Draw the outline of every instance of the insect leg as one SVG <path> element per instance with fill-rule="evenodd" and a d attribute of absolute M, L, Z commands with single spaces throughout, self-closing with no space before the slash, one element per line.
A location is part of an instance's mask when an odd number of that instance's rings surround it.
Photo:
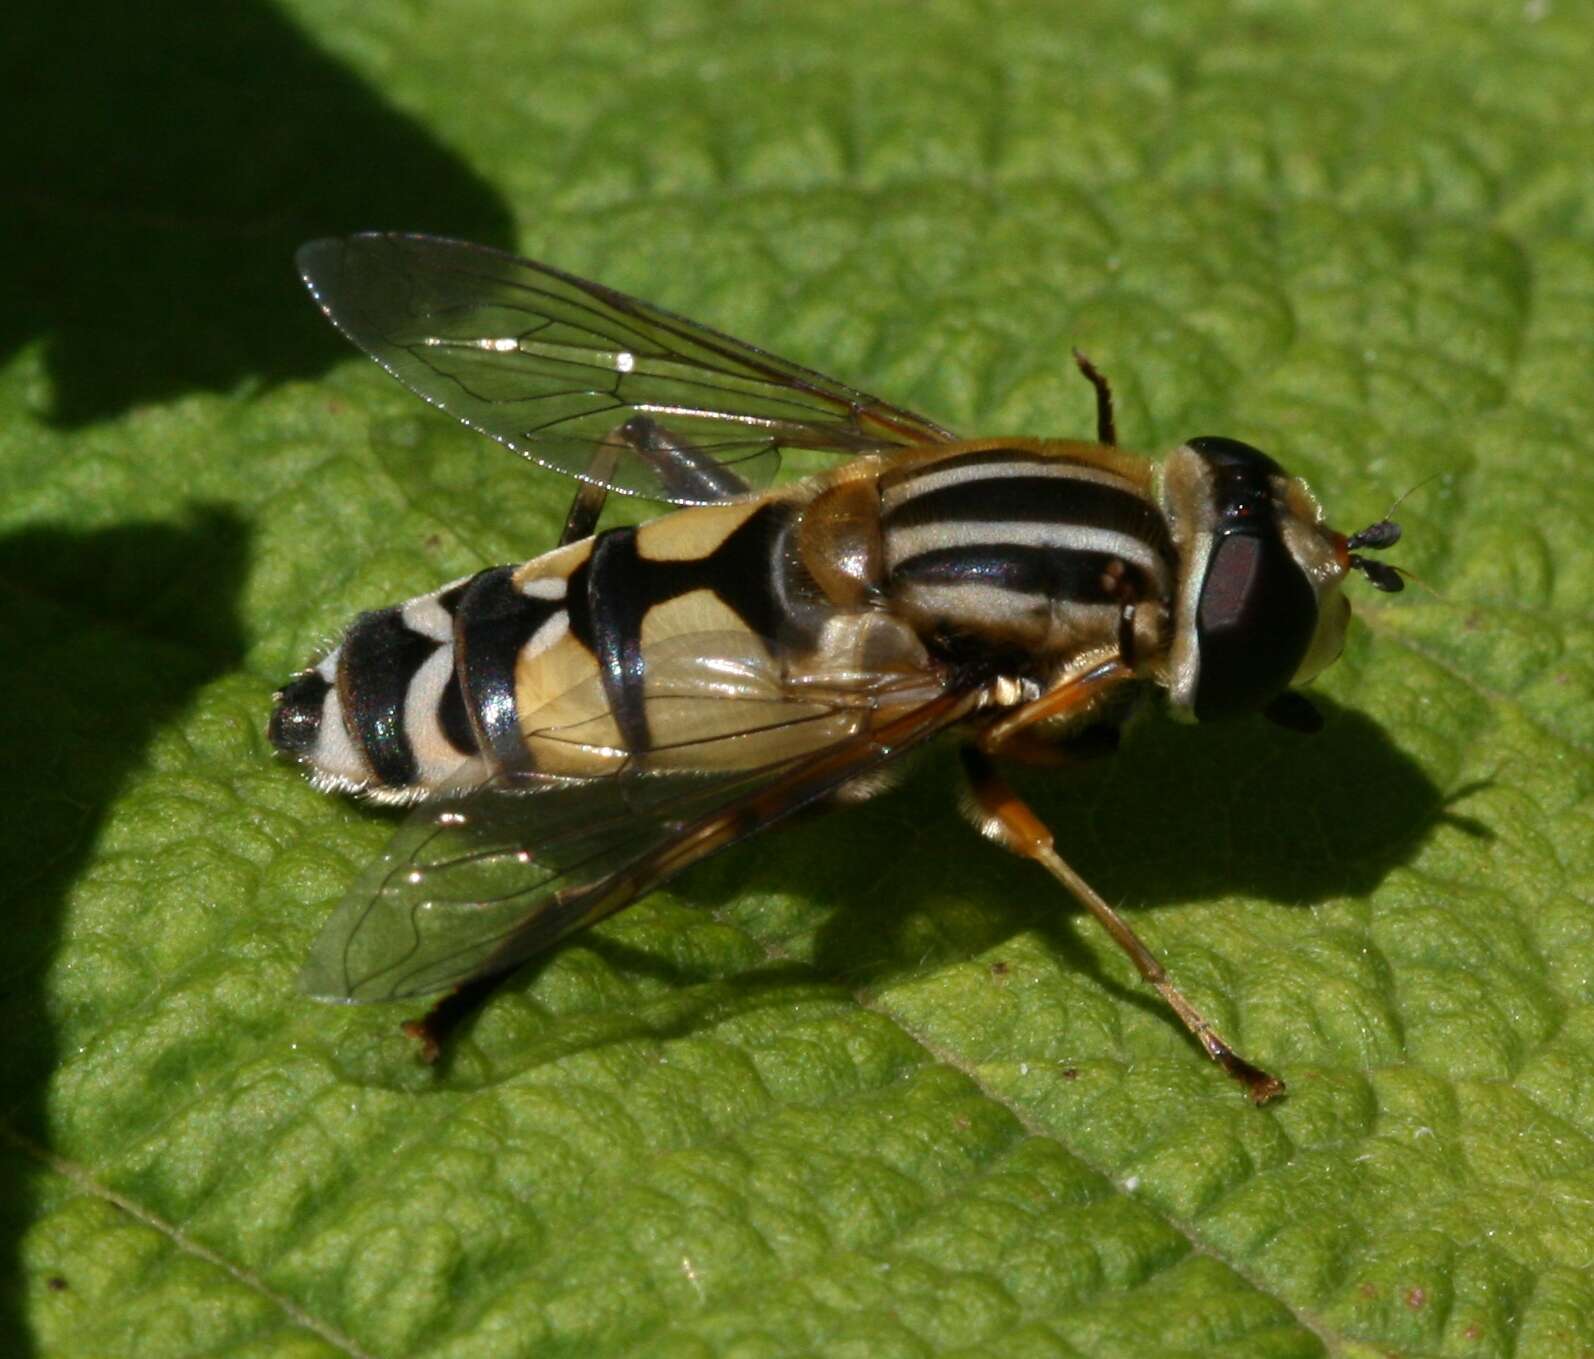
<path fill-rule="evenodd" d="M 1116 753 L 1119 745 L 1119 728 L 1107 723 L 1092 724 L 1060 741 L 1047 740 L 1028 732 L 1021 732 L 1002 744 L 1000 757 L 1005 761 L 1036 768 L 1058 769 L 1075 767 L 1084 761 L 1097 759 Z"/>
<path fill-rule="evenodd" d="M 508 967 L 461 982 L 433 1004 L 423 1017 L 403 1022 L 400 1027 L 404 1034 L 418 1043 L 420 1059 L 427 1065 L 436 1064 L 444 1045 L 458 1028 L 484 1006 L 493 993 L 518 968 Z"/>
<path fill-rule="evenodd" d="M 626 444 L 659 473 L 667 493 L 685 500 L 710 503 L 745 494 L 751 489 L 743 479 L 649 417 L 638 415 L 627 421 L 618 431 Z"/>
<path fill-rule="evenodd" d="M 1026 729 L 1040 722 L 1076 716 L 1101 703 L 1134 677 L 1134 672 L 1120 660 L 1109 660 L 1067 683 L 1058 685 L 1031 702 L 1015 708 L 983 729 L 977 739 L 979 749 L 988 754 L 1001 754 L 1009 744 L 1017 744 L 1020 736 Z"/>
<path fill-rule="evenodd" d="M 1241 1057 L 1171 981 L 1163 967 L 1115 909 L 1057 854 L 1051 832 L 1000 776 L 988 756 L 973 746 L 964 746 L 961 754 L 975 802 L 984 818 L 984 828 L 1009 849 L 1040 864 L 1092 914 L 1133 961 L 1138 971 L 1162 996 L 1215 1062 L 1241 1084 L 1255 1104 L 1264 1104 L 1284 1091 L 1284 1083 Z"/>
<path fill-rule="evenodd" d="M 1097 412 L 1097 439 L 1099 443 L 1110 446 L 1117 444 L 1111 387 L 1105 375 L 1075 348 L 1073 356 L 1080 371 L 1092 385 L 1095 391 Z"/>
<path fill-rule="evenodd" d="M 608 484 L 623 447 L 618 438 L 620 430 L 609 434 L 596 448 L 586 473 L 592 480 L 582 480 L 570 506 L 558 545 L 563 546 L 593 535 L 608 494 Z"/>
<path fill-rule="evenodd" d="M 591 535 L 595 528 L 620 458 L 628 453 L 640 458 L 657 472 L 667 495 L 688 502 L 710 503 L 744 494 L 750 489 L 743 480 L 647 416 L 638 415 L 613 430 L 598 444 L 566 519 L 560 546 Z"/>

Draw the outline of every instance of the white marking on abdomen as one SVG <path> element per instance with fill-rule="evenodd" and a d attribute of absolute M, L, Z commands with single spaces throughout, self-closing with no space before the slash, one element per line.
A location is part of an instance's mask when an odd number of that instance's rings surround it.
<path fill-rule="evenodd" d="M 452 619 L 434 595 L 408 600 L 399 610 L 402 622 L 411 631 L 434 641 L 446 643 L 452 640 Z"/>
<path fill-rule="evenodd" d="M 529 660 L 548 650 L 565 637 L 569 630 L 568 613 L 564 610 L 560 610 L 544 621 L 521 648 L 519 660 L 524 661 Z"/>
<path fill-rule="evenodd" d="M 443 692 L 454 671 L 454 653 L 451 643 L 439 647 L 415 672 L 406 691 L 402 719 L 405 733 L 416 763 L 416 783 L 436 784 L 454 773 L 466 758 L 444 735 L 438 718 Z"/>
<path fill-rule="evenodd" d="M 350 739 L 344 720 L 339 692 L 335 685 L 326 692 L 315 742 L 307 757 L 318 777 L 327 781 L 329 786 L 349 789 L 362 787 L 372 779 L 373 772 L 356 744 Z"/>
<path fill-rule="evenodd" d="M 549 575 L 533 577 L 524 581 L 517 587 L 521 593 L 527 597 L 548 601 L 555 601 L 565 599 L 567 591 L 567 581 L 564 575 Z"/>

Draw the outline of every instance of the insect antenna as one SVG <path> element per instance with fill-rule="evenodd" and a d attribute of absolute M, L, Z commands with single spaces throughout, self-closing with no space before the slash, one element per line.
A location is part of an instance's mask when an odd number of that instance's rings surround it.
<path fill-rule="evenodd" d="M 1385 563 L 1370 560 L 1352 553 L 1348 559 L 1351 567 L 1362 572 L 1367 580 L 1378 590 L 1393 593 L 1402 591 L 1405 585 L 1404 574 L 1399 568 Z"/>
<path fill-rule="evenodd" d="M 1379 550 L 1395 545 L 1401 537 L 1401 526 L 1385 518 L 1349 536 L 1344 542 L 1348 551 L 1347 561 L 1350 568 L 1360 571 L 1375 588 L 1385 592 L 1398 592 L 1404 589 L 1403 573 L 1399 568 L 1364 557 L 1358 550 Z"/>
<path fill-rule="evenodd" d="M 1402 533 L 1401 527 L 1391 517 L 1402 503 L 1414 493 L 1438 478 L 1443 472 L 1436 472 L 1413 486 L 1396 498 L 1383 518 L 1347 538 L 1348 563 L 1351 568 L 1360 571 L 1372 586 L 1384 592 L 1395 593 L 1403 590 L 1405 579 L 1411 579 L 1437 596 L 1436 592 L 1407 569 L 1367 559 L 1358 551 L 1385 549 L 1399 543 Z"/>
<path fill-rule="evenodd" d="M 1352 550 L 1363 549 L 1376 550 L 1395 545 L 1400 540 L 1402 531 L 1399 525 L 1385 518 L 1350 536 L 1347 540 L 1347 547 Z"/>

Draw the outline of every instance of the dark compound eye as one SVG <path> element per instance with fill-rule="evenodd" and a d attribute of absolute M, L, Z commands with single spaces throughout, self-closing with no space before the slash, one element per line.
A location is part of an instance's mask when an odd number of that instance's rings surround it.
<path fill-rule="evenodd" d="M 1188 441 L 1211 471 L 1214 544 L 1207 560 L 1195 614 L 1199 669 L 1193 710 L 1200 721 L 1224 718 L 1256 710 L 1286 687 L 1301 665 L 1314 636 L 1317 619 L 1316 592 L 1282 539 L 1273 494 L 1273 479 L 1286 475 L 1272 458 L 1237 440 L 1209 436 Z"/>
<path fill-rule="evenodd" d="M 1201 721 L 1254 711 L 1287 685 L 1302 663 L 1317 627 L 1316 593 L 1278 535 L 1234 532 L 1218 540 L 1209 559 L 1197 606 L 1199 676 L 1193 711 Z"/>

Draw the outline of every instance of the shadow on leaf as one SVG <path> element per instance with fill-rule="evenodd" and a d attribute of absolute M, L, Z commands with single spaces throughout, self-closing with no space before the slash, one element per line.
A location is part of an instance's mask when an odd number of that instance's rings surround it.
<path fill-rule="evenodd" d="M 1445 796 L 1370 718 L 1314 695 L 1327 720 L 1324 732 L 1310 738 L 1287 733 L 1258 720 L 1192 727 L 1154 719 L 1136 726 L 1117 755 L 1062 774 L 1020 770 L 1013 781 L 1054 833 L 1061 853 L 1111 903 L 1136 909 L 1238 896 L 1292 907 L 1367 896 L 1442 823 L 1472 834 L 1488 833 L 1447 811 Z M 1108 974 L 1066 921 L 1083 911 L 1038 869 L 974 838 L 959 846 L 947 801 L 909 814 L 883 803 L 877 813 L 897 822 L 896 831 L 875 837 L 900 844 L 893 875 L 875 875 L 873 888 L 837 892 L 816 951 L 819 968 L 865 989 L 984 952 L 1025 930 L 1038 930 L 1060 957 L 1103 989 L 1182 1030 L 1172 1013 L 1147 989 Z M 798 871 L 790 891 L 813 892 L 821 879 Z M 924 797 L 914 788 L 903 799 Z"/>
<path fill-rule="evenodd" d="M 1060 851 L 1111 902 L 1135 908 L 1241 896 L 1294 907 L 1369 895 L 1442 824 L 1475 836 L 1489 832 L 1448 810 L 1449 798 L 1365 715 L 1316 697 L 1328 720 L 1322 734 L 1302 738 L 1257 720 L 1193 728 L 1154 718 L 1135 727 L 1117 755 L 1064 772 L 1015 771 L 1015 783 L 1056 834 Z M 770 852 L 736 864 L 737 852 L 683 880 L 683 895 L 704 906 L 725 907 L 740 895 L 781 894 L 826 906 L 828 913 L 812 947 L 815 972 L 861 994 L 927 968 L 963 961 L 1028 930 L 1038 930 L 1062 959 L 1110 993 L 1183 1029 L 1153 993 L 1107 972 L 1066 921 L 1081 909 L 1039 870 L 979 838 L 954 810 L 958 769 L 946 751 L 925 760 L 903 789 L 875 803 L 775 832 Z"/>
<path fill-rule="evenodd" d="M 348 351 L 292 283 L 292 251 L 307 238 L 364 229 L 430 230 L 507 246 L 512 236 L 508 210 L 492 189 L 425 130 L 313 46 L 275 7 L 257 0 L 196 10 L 173 0 L 132 7 L 94 0 L 84 5 L 23 7 L 9 16 L 0 72 L 14 107 L 28 116 L 5 120 L 0 136 L 8 183 L 0 283 L 0 361 L 37 336 L 46 337 L 45 361 L 55 395 L 51 419 L 72 427 L 195 390 L 224 391 L 249 378 L 273 382 L 315 374 Z"/>
<path fill-rule="evenodd" d="M 1324 732 L 1308 739 L 1257 721 L 1193 728 L 1153 719 L 1137 727 L 1118 754 L 1065 772 L 1019 774 L 1026 797 L 1057 833 L 1060 848 L 1109 900 L 1134 907 L 1235 896 L 1297 906 L 1369 894 L 1442 823 L 1472 834 L 1487 833 L 1448 812 L 1439 788 L 1365 715 L 1319 699 L 1328 720 Z M 866 992 L 915 972 L 979 955 L 1026 929 L 1039 931 L 1062 960 L 1114 996 L 1179 1026 L 1155 995 L 1106 971 L 1064 920 L 1079 908 L 1035 868 L 981 840 L 954 811 L 955 761 L 943 751 L 922 761 L 903 789 L 870 805 L 812 817 L 762 838 L 756 856 L 742 847 L 686 875 L 677 888 L 684 899 L 705 910 L 723 910 L 766 893 L 822 905 L 826 913 L 806 962 L 780 961 L 775 939 L 769 965 L 731 978 L 703 975 L 599 932 L 563 946 L 588 948 L 619 974 L 671 982 L 684 988 L 678 1002 L 650 1004 L 647 1014 L 591 1015 L 564 1023 L 511 1064 L 516 1070 L 615 1042 L 678 1037 L 752 1010 L 788 1004 L 795 992 Z M 445 1056 L 436 1078 L 452 1086 L 502 1078 Z M 546 959 L 538 959 L 507 980 L 506 995 L 533 989 Z"/>
<path fill-rule="evenodd" d="M 3 1096 L 7 1127 L 28 1145 L 51 1146 L 45 1090 L 58 1053 L 45 995 L 69 894 L 93 852 L 105 816 L 157 730 L 185 708 L 198 688 L 237 667 L 244 649 L 235 604 L 247 554 L 247 528 L 227 509 L 198 508 L 186 524 L 136 523 L 96 532 L 36 527 L 0 540 L 0 587 L 7 623 L 0 739 L 12 771 L 0 792 L 0 882 L 5 883 L 7 944 L 0 1019 L 6 1038 Z M 0 1252 L 15 1263 L 22 1234 L 35 1211 L 27 1157 L 10 1147 L 0 1191 Z M 26 1336 L 16 1265 L 0 1308 L 0 1335 Z"/>

